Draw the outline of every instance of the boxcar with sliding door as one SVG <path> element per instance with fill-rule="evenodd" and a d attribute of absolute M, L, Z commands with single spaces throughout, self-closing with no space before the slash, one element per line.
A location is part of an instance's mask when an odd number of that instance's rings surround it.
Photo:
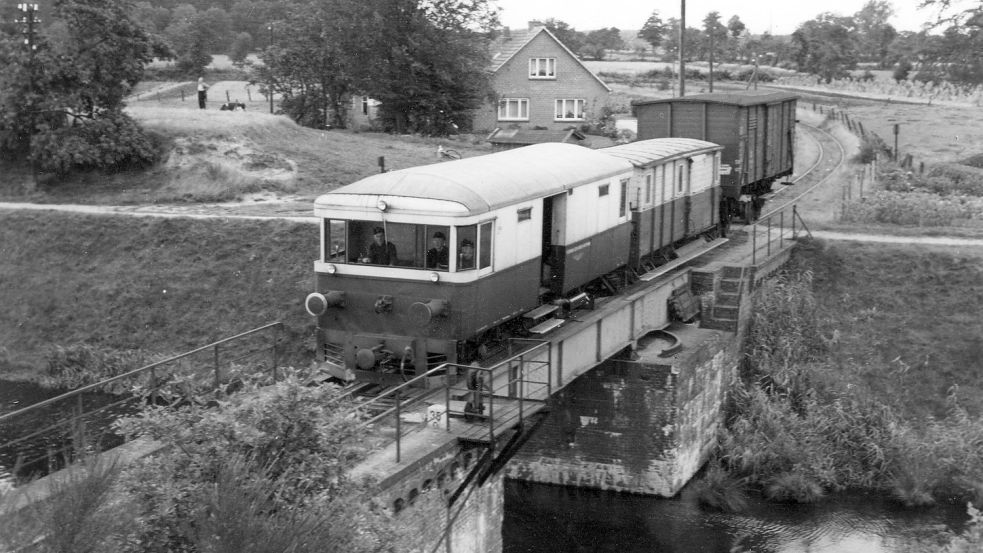
<path fill-rule="evenodd" d="M 792 174 L 794 157 L 795 115 L 797 96 L 783 92 L 756 92 L 703 94 L 674 98 L 632 102 L 633 110 L 638 122 L 638 139 L 675 137 L 700 139 L 722 145 L 723 149 L 720 171 L 724 200 L 721 204 L 721 216 L 726 219 L 737 216 L 751 222 L 756 218 L 775 180 Z"/>

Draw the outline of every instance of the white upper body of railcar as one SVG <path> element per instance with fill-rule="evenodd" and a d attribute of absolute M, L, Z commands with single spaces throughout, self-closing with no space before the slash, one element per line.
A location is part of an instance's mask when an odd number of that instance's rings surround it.
<path fill-rule="evenodd" d="M 687 138 L 658 138 L 638 141 L 602 149 L 601 152 L 630 161 L 635 168 L 628 194 L 632 208 L 638 210 L 648 210 L 687 196 L 695 196 L 720 185 L 720 156 L 724 146 L 702 140 Z"/>
<path fill-rule="evenodd" d="M 315 200 L 315 215 L 323 219 L 321 256 L 315 263 L 315 271 L 416 280 L 431 279 L 433 267 L 427 267 L 426 253 L 435 234 L 443 235 L 451 252 L 447 266 L 438 269 L 440 281 L 467 282 L 494 271 L 504 269 L 541 256 L 544 221 L 544 198 L 563 198 L 561 211 L 554 200 L 549 220 L 552 245 L 571 244 L 626 222 L 627 186 L 634 170 L 630 161 L 575 145 L 552 143 L 529 146 L 470 158 L 398 170 L 374 175 L 324 194 Z M 397 261 L 386 266 L 358 262 L 372 238 L 371 232 L 382 228 L 386 239 L 395 248 Z M 462 264 L 459 251 L 465 241 L 471 242 L 477 249 L 474 267 Z"/>

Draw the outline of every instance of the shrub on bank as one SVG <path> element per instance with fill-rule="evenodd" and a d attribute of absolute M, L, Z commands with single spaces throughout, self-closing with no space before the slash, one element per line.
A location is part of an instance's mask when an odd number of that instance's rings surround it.
<path fill-rule="evenodd" d="M 976 224 L 983 224 L 983 198 L 964 196 L 942 196 L 926 192 L 895 192 L 886 190 L 875 192 L 863 198 L 849 201 L 844 204 L 841 221 L 859 223 L 875 223 L 925 227 L 950 226 L 970 226 Z"/>
<path fill-rule="evenodd" d="M 715 461 L 733 478 L 761 491 L 768 498 L 779 501 L 812 502 L 827 493 L 856 488 L 885 492 L 907 506 L 928 505 L 938 500 L 983 501 L 983 419 L 972 416 L 960 406 L 954 392 L 948 397 L 949 411 L 945 419 L 907 420 L 865 385 L 845 380 L 845 375 L 860 374 L 858 363 L 868 362 L 838 355 L 837 334 L 823 335 L 829 322 L 822 319 L 814 296 L 811 273 L 798 268 L 764 284 L 755 300 L 742 379 L 731 391 L 726 425 L 720 431 Z M 718 475 L 706 483 L 724 488 L 725 479 Z"/>

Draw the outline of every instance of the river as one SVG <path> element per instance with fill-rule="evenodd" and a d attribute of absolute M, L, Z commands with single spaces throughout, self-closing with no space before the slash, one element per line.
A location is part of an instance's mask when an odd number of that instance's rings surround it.
<path fill-rule="evenodd" d="M 674 500 L 514 481 L 506 481 L 504 532 L 504 553 L 602 553 L 910 553 L 941 550 L 949 532 L 960 533 L 968 517 L 964 506 L 946 505 L 928 509 L 906 510 L 880 497 L 856 493 L 844 494 L 811 505 L 785 505 L 753 500 L 746 511 L 734 515 L 701 510 L 691 490 L 687 487 Z"/>

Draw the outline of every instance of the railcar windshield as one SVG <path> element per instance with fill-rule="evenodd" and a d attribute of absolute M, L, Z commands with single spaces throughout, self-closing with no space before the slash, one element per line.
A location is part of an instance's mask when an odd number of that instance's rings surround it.
<path fill-rule="evenodd" d="M 478 225 L 454 226 L 381 222 L 377 221 L 324 219 L 324 260 L 330 263 L 353 263 L 446 271 L 469 271 L 491 267 L 493 222 L 485 222 Z"/>

